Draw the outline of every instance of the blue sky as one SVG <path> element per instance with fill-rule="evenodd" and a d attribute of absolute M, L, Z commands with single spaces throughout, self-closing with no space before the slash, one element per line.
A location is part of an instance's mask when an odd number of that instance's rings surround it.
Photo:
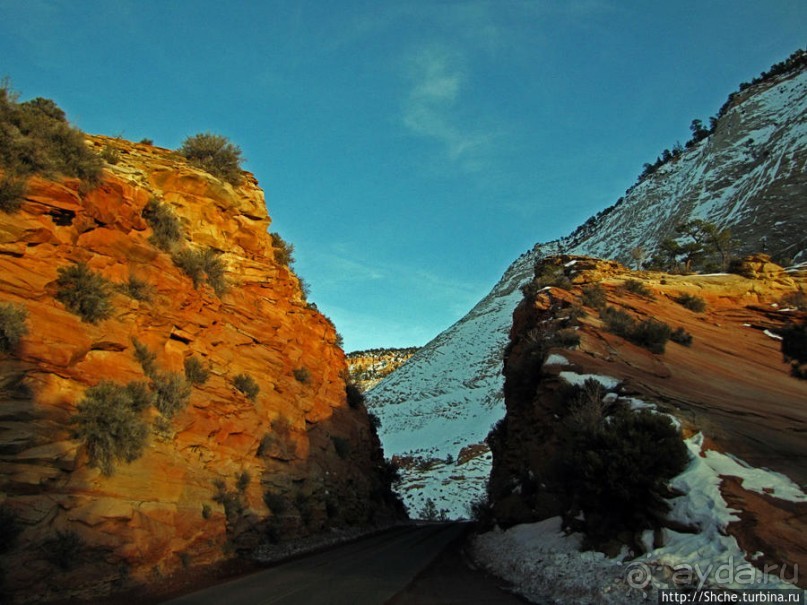
<path fill-rule="evenodd" d="M 186 136 L 204 131 L 220 132 L 239 145 L 266 193 L 273 228 L 296 246 L 297 272 L 310 284 L 311 298 L 336 324 L 348 350 L 378 346 L 421 345 L 458 319 L 486 294 L 511 262 L 535 243 L 564 235 L 622 195 L 647 162 L 678 140 L 685 143 L 693 117 L 707 121 L 737 86 L 805 44 L 807 3 L 802 0 L 613 0 L 298 1 L 116 0 L 0 0 L 0 71 L 23 97 L 53 97 L 81 129 L 176 148 Z"/>

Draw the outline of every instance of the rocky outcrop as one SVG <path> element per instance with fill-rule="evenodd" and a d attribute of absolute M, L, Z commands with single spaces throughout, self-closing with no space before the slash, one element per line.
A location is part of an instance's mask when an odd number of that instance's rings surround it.
<path fill-rule="evenodd" d="M 365 391 L 369 390 L 378 384 L 384 378 L 402 366 L 418 351 L 418 347 L 410 347 L 406 348 L 380 348 L 350 352 L 347 356 L 347 361 L 351 378 L 355 384 Z"/>
<path fill-rule="evenodd" d="M 263 540 L 303 535 L 334 526 L 366 524 L 396 514 L 382 477 L 383 455 L 362 403 L 346 398 L 347 367 L 332 323 L 305 301 L 294 272 L 275 260 L 263 192 L 247 172 L 237 188 L 191 166 L 169 150 L 103 137 L 89 137 L 95 151 L 114 150 L 115 164 L 106 166 L 101 183 L 89 190 L 76 179 L 49 180 L 32 176 L 20 211 L 0 216 L 0 301 L 25 308 L 28 330 L 16 351 L 0 355 L 0 503 L 6 548 L 0 559 L 5 575 L 5 590 L 20 601 L 94 594 L 163 577 L 185 567 L 218 561 Z M 193 384 L 186 406 L 171 416 L 152 407 L 140 413 L 150 429 L 145 449 L 133 462 L 117 461 L 109 477 L 90 464 L 86 441 L 75 437 L 74 417 L 89 388 L 103 381 L 152 384 L 174 372 L 179 390 L 189 388 L 182 377 L 189 358 L 208 379 Z M 224 270 L 215 292 L 202 272 L 195 281 L 153 239 L 153 229 L 142 212 L 151 199 L 162 203 L 181 223 L 180 250 L 205 251 Z M 59 270 L 80 263 L 110 282 L 111 314 L 95 323 L 84 321 L 57 299 Z M 156 355 L 151 373 L 137 359 L 136 344 Z"/>
<path fill-rule="evenodd" d="M 807 408 L 807 382 L 791 376 L 791 366 L 783 360 L 779 332 L 788 325 L 807 323 L 807 313 L 787 304 L 807 288 L 803 270 L 785 271 L 763 256 L 743 262 L 747 275 L 678 275 L 630 271 L 618 263 L 583 257 L 549 257 L 537 265 L 535 278 L 515 312 L 505 360 L 505 398 L 507 413 L 488 439 L 494 456 L 489 494 L 495 519 L 508 525 L 564 514 L 564 477 L 558 475 L 559 447 L 568 426 L 569 387 L 587 376 L 598 376 L 609 385 L 610 401 L 644 401 L 679 419 L 685 434 L 704 433 L 708 449 L 731 453 L 752 466 L 781 472 L 799 485 L 807 484 Z M 743 490 L 737 481 L 725 481 L 722 488 L 728 501 L 743 502 L 741 522 L 728 527 L 751 552 L 760 551 L 779 563 L 802 564 L 805 560 L 798 536 L 803 532 L 806 506 Z M 652 351 L 648 344 L 616 334 L 601 309 L 606 306 L 625 312 L 637 322 L 651 319 L 691 337 L 668 342 L 663 353 Z M 602 289 L 597 301 L 594 286 Z"/>

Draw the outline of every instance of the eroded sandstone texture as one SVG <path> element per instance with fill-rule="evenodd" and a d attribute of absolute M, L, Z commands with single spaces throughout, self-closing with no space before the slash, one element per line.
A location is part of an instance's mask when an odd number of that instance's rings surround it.
<path fill-rule="evenodd" d="M 217 561 L 268 536 L 274 539 L 306 534 L 331 526 L 365 524 L 393 513 L 381 476 L 383 456 L 362 404 L 349 406 L 345 390 L 346 365 L 333 324 L 303 299 L 298 279 L 289 268 L 275 261 L 263 192 L 249 173 L 236 188 L 192 167 L 167 149 L 94 136 L 89 142 L 98 151 L 109 145 L 119 151 L 121 161 L 106 167 L 101 185 L 87 192 L 77 180 L 32 178 L 21 211 L 0 215 L 0 302 L 19 304 L 28 311 L 28 332 L 15 354 L 0 354 L 0 502 L 17 536 L 0 560 L 5 576 L 5 590 L 19 601 L 93 594 L 164 576 L 182 567 Z M 102 381 L 149 381 L 134 354 L 133 337 L 156 353 L 157 371 L 183 373 L 184 360 L 195 356 L 210 373 L 207 382 L 193 387 L 188 406 L 167 420 L 152 407 L 142 413 L 151 431 L 143 455 L 130 463 L 118 462 L 110 477 L 89 465 L 84 443 L 74 438 L 71 420 L 87 388 Z M 118 286 L 133 277 L 151 287 L 151 300 L 139 301 L 115 290 L 111 317 L 93 324 L 83 321 L 55 298 L 57 270 L 80 261 Z M 143 217 L 144 206 L 153 198 L 167 205 L 183 223 L 182 248 L 213 250 L 224 264 L 229 289 L 219 297 L 207 283 L 196 286 L 150 238 L 152 230 Z M 236 375 L 252 376 L 260 389 L 253 401 L 233 386 Z"/>

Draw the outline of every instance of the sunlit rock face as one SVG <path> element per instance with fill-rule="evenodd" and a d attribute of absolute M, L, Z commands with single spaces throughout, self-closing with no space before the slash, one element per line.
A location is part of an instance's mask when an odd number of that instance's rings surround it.
<path fill-rule="evenodd" d="M 235 188 L 190 165 L 169 150 L 102 137 L 90 137 L 87 143 L 97 151 L 113 146 L 120 160 L 106 167 L 99 186 L 89 189 L 77 180 L 32 178 L 20 211 L 0 214 L 0 301 L 26 309 L 28 330 L 15 351 L 0 356 L 0 504 L 17 538 L 1 558 L 6 590 L 19 599 L 94 594 L 165 576 L 183 567 L 217 561 L 264 539 L 303 535 L 334 526 L 365 524 L 391 514 L 379 472 L 383 458 L 363 405 L 347 403 L 345 388 L 346 364 L 333 324 L 304 300 L 298 279 L 290 269 L 275 260 L 263 192 L 248 172 Z M 137 414 L 149 430 L 144 449 L 131 462 L 116 460 L 109 476 L 91 463 L 86 440 L 75 437 L 74 417 L 89 388 L 102 382 L 151 384 L 173 373 L 191 395 L 172 417 L 151 406 Z M 143 214 L 149 200 L 158 200 L 180 220 L 181 234 L 172 249 L 205 251 L 222 266 L 225 285 L 217 295 L 203 272 L 196 284 L 153 239 L 154 230 Z M 59 269 L 82 263 L 108 281 L 110 313 L 95 323 L 84 321 L 58 298 Z M 184 365 L 192 357 L 208 375 L 205 382 L 188 387 Z M 135 341 L 155 355 L 150 377 L 136 357 Z M 132 280 L 145 286 L 145 296 L 133 297 L 123 291 Z M 66 555 L 47 555 L 62 548 Z"/>

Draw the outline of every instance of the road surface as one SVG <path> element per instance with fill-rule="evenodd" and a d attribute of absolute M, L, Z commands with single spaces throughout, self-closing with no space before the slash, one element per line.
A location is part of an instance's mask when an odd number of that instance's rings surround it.
<path fill-rule="evenodd" d="M 453 523 L 402 527 L 349 544 L 301 558 L 168 601 L 166 605 L 383 605 L 400 593 L 406 597 L 402 603 L 417 602 L 421 583 L 427 590 L 434 591 L 434 581 L 428 578 L 436 572 L 427 570 L 433 562 L 446 558 L 449 551 L 459 556 L 458 543 L 467 530 L 467 525 Z M 433 597 L 425 602 L 472 603 L 479 594 L 476 587 L 471 597 L 454 595 L 444 601 L 435 601 Z M 486 603 L 521 603 L 518 599 L 500 591 L 490 584 L 489 589 L 501 594 L 502 600 L 485 600 Z M 476 575 L 457 564 L 447 567 L 437 564 L 436 569 L 446 568 L 448 574 L 465 573 L 470 579 Z M 455 584 L 466 585 L 467 581 L 455 579 Z M 446 585 L 446 592 L 455 591 Z M 412 582 L 420 574 L 419 581 Z"/>

